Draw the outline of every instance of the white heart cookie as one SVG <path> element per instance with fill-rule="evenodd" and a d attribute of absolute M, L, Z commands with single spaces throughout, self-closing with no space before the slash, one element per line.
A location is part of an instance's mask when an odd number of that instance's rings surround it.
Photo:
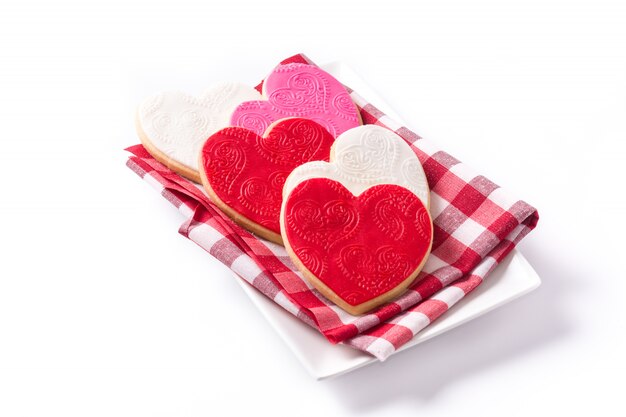
<path fill-rule="evenodd" d="M 198 161 L 201 147 L 208 137 L 219 130 L 229 126 L 232 112 L 242 102 L 261 99 L 261 94 L 253 88 L 242 84 L 230 82 L 216 85 L 205 91 L 201 96 L 196 97 L 180 92 L 166 92 L 155 95 L 143 101 L 138 108 L 136 121 L 138 133 L 145 147 L 155 158 L 183 176 L 199 182 Z"/>
<path fill-rule="evenodd" d="M 314 178 L 328 178 L 339 182 L 357 197 L 368 188 L 381 184 L 393 184 L 401 186 L 410 190 L 429 208 L 429 189 L 426 177 L 420 162 L 411 147 L 398 135 L 392 131 L 377 125 L 363 125 L 349 130 L 340 135 L 335 141 L 331 150 L 331 162 L 315 161 L 304 164 L 295 169 L 288 177 L 283 188 L 283 202 L 297 185 L 306 180 Z"/>

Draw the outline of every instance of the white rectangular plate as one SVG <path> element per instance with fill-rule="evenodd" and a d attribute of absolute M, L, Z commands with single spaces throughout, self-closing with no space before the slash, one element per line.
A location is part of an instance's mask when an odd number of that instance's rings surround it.
<path fill-rule="evenodd" d="M 323 379 L 342 374 L 377 361 L 373 356 L 344 345 L 333 345 L 318 332 L 302 322 L 263 295 L 243 280 L 236 277 L 245 292 L 287 344 L 311 375 L 318 379 Z M 479 287 L 454 306 L 446 313 L 417 335 L 395 353 L 408 349 L 484 314 L 517 298 L 537 288 L 541 282 L 539 277 L 521 253 L 514 250 L 487 278 Z"/>
<path fill-rule="evenodd" d="M 302 322 L 263 295 L 237 276 L 238 281 L 248 296 L 287 344 L 311 375 L 318 379 L 323 379 L 342 374 L 377 361 L 373 356 L 344 345 L 332 345 L 318 332 Z M 479 287 L 454 306 L 450 310 L 420 333 L 395 353 L 400 352 L 454 328 L 513 300 L 537 288 L 541 282 L 539 277 L 521 253 L 515 250 L 495 269 Z M 398 116 L 350 68 L 340 63 L 333 63 L 323 66 L 323 68 L 397 121 L 402 122 Z"/>

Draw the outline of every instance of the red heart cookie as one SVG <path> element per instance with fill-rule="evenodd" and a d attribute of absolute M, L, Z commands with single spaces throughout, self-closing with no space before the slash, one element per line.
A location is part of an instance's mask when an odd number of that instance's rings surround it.
<path fill-rule="evenodd" d="M 339 182 L 326 178 L 314 178 L 302 182 L 294 188 L 285 201 L 281 219 L 285 246 L 304 274 L 320 292 L 351 314 L 360 314 L 398 295 L 410 285 L 421 269 L 431 248 L 433 229 L 429 213 L 423 202 L 412 192 L 400 186 L 391 184 L 376 185 L 355 196 Z"/>
<path fill-rule="evenodd" d="M 270 126 L 263 137 L 249 130 L 238 127 L 231 127 L 223 129 L 210 136 L 203 146 L 200 159 L 200 169 L 202 181 L 205 189 L 215 203 L 230 217 L 245 228 L 271 241 L 282 244 L 279 221 L 283 186 L 286 179 L 293 169 L 308 161 L 328 160 L 332 144 L 334 139 L 326 129 L 311 120 L 300 118 L 282 119 Z"/>

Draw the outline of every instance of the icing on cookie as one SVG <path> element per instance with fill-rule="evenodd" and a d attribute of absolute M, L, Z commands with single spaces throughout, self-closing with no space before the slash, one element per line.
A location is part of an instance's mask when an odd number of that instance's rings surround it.
<path fill-rule="evenodd" d="M 237 83 L 221 83 L 207 90 L 201 96 L 196 97 L 180 92 L 166 92 L 155 95 L 145 100 L 140 104 L 137 115 L 138 128 L 143 141 L 148 140 L 147 150 L 156 150 L 155 158 L 171 160 L 188 168 L 192 171 L 198 171 L 198 156 L 202 145 L 209 136 L 220 129 L 229 126 L 231 113 L 240 103 L 261 98 L 260 94 L 253 88 Z"/>
<path fill-rule="evenodd" d="M 251 101 L 243 103 L 236 108 L 232 115 L 231 125 L 247 128 L 254 131 L 258 134 L 262 134 L 269 125 L 277 120 L 288 117 L 305 117 L 322 125 L 336 138 L 345 131 L 361 124 L 359 113 L 356 106 L 352 101 L 346 88 L 329 74 L 317 67 L 312 65 L 295 63 L 277 66 L 263 83 L 263 92 L 266 100 Z"/>
<path fill-rule="evenodd" d="M 364 125 L 349 130 L 336 139 L 331 152 L 331 162 L 316 161 L 305 164 L 294 170 L 287 179 L 282 193 L 286 197 L 299 183 L 312 178 L 328 178 L 340 183 L 355 195 L 359 195 L 369 188 L 379 184 L 395 184 L 410 190 L 429 208 L 429 189 L 426 177 L 422 167 L 416 155 L 407 143 L 395 133 L 383 127 L 374 125 Z"/>
<path fill-rule="evenodd" d="M 201 156 L 202 181 L 207 191 L 219 207 L 246 228 L 276 242 L 281 242 L 279 219 L 282 200 L 282 190 L 285 180 L 292 170 L 303 163 L 314 160 L 328 160 L 334 138 L 322 126 L 308 119 L 291 118 L 281 120 L 270 127 L 264 136 L 260 136 L 250 130 L 238 127 L 225 128 L 212 135 L 203 146 Z"/>
<path fill-rule="evenodd" d="M 433 229 L 428 211 L 423 202 L 412 192 L 400 186 L 391 184 L 375 185 L 356 196 L 339 182 L 326 178 L 313 178 L 299 183 L 289 194 L 284 204 L 281 219 L 285 245 L 304 274 L 321 293 L 352 314 L 359 314 L 370 309 L 403 291 L 414 279 L 423 265 L 431 246 Z"/>

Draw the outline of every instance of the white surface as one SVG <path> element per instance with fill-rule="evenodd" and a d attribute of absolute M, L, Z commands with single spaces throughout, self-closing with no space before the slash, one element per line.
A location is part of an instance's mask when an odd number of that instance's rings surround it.
<path fill-rule="evenodd" d="M 626 367 L 624 243 L 626 195 L 623 191 L 626 126 L 626 4 L 621 1 L 446 1 L 389 3 L 318 1 L 305 12 L 297 2 L 147 2 L 8 1 L 0 5 L 0 170 L 3 192 L 0 196 L 0 416 L 195 416 L 218 415 L 464 416 L 623 415 L 622 382 Z M 320 63 L 342 59 L 380 93 L 416 131 L 540 209 L 541 223 L 519 248 L 544 280 L 539 290 L 388 360 L 328 381 L 314 381 L 220 264 L 176 232 L 181 216 L 127 169 L 121 148 L 134 142 L 133 109 L 144 97 L 161 90 L 199 91 L 216 81 L 237 80 L 251 85 L 282 57 L 301 50 Z M 214 334 L 230 334 L 233 343 L 218 345 Z M 246 335 L 231 330 L 245 327 Z"/>
<path fill-rule="evenodd" d="M 302 322 L 260 293 L 245 281 L 235 275 L 237 280 L 256 306 L 312 376 L 319 380 L 340 375 L 369 364 L 379 362 L 373 356 L 344 345 L 332 345 L 318 332 Z M 537 288 L 541 283 L 540 279 L 522 254 L 515 249 L 483 284 L 436 321 L 406 344 L 387 360 L 401 352 L 417 345 L 480 316 Z"/>

